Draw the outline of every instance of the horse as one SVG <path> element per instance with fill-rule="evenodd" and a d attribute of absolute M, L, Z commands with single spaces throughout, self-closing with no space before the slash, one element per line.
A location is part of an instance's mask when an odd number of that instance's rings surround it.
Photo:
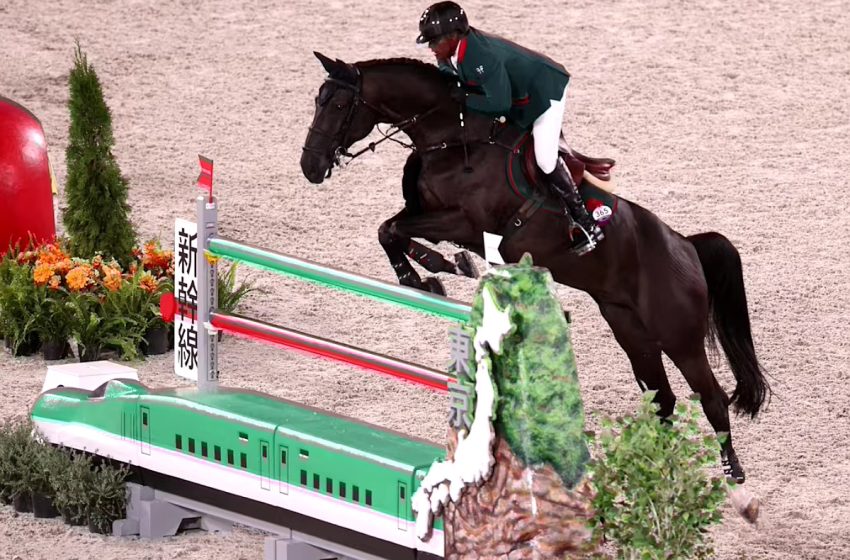
<path fill-rule="evenodd" d="M 580 257 L 570 252 L 569 218 L 558 212 L 523 213 L 524 202 L 506 184 L 505 161 L 515 143 L 494 139 L 493 127 L 511 131 L 511 125 L 487 115 L 466 113 L 461 127 L 458 102 L 450 95 L 453 78 L 431 64 L 404 58 L 380 59 L 349 63 L 314 52 L 328 74 L 315 99 L 315 111 L 302 151 L 300 166 L 306 179 L 317 185 L 329 177 L 340 159 L 375 150 L 376 142 L 353 155 L 347 150 L 381 124 L 391 125 L 393 132 L 383 131 L 382 141 L 404 131 L 413 150 L 403 169 L 402 186 L 406 207 L 379 226 L 378 238 L 401 285 L 445 293 L 433 278 L 422 280 L 407 257 L 412 257 L 430 272 L 475 276 L 469 261 L 460 252 L 453 261 L 414 240 L 445 241 L 485 257 L 484 232 L 507 232 L 498 249 L 505 262 L 518 262 L 524 253 L 531 253 L 535 264 L 549 269 L 555 282 L 589 293 L 629 360 L 641 391 L 654 391 L 660 419 L 670 418 L 676 402 L 662 362 L 662 352 L 670 358 L 699 398 L 706 417 L 719 437 L 723 474 L 741 484 L 746 476 L 732 444 L 729 408 L 755 419 L 771 390 L 754 349 L 740 256 L 734 245 L 720 233 L 710 232 L 684 237 L 638 204 L 616 196 L 616 211 L 604 228 L 605 237 L 593 251 Z M 706 341 L 715 349 L 718 339 L 737 382 L 731 399 L 717 382 L 706 354 Z M 515 140 L 525 132 L 513 130 Z"/>

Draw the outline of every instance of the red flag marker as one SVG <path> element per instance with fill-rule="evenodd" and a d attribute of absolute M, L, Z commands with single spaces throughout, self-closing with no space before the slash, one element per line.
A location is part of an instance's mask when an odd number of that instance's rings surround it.
<path fill-rule="evenodd" d="M 173 322 L 176 309 L 176 301 L 173 293 L 167 292 L 162 295 L 160 299 L 160 310 L 163 321 L 167 323 Z"/>
<path fill-rule="evenodd" d="M 197 186 L 209 192 L 209 199 L 212 203 L 213 175 L 213 160 L 207 158 L 203 156 L 199 155 L 199 159 L 201 168 L 201 171 L 197 181 Z"/>

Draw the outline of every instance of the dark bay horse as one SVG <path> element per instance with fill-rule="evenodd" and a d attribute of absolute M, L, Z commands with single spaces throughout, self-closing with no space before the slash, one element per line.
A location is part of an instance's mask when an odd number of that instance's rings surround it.
<path fill-rule="evenodd" d="M 724 471 L 740 483 L 746 478 L 732 445 L 728 407 L 755 418 L 770 391 L 753 346 L 740 257 L 732 242 L 715 232 L 683 237 L 643 207 L 619 197 L 616 211 L 605 229 L 605 238 L 593 252 L 580 257 L 571 254 L 564 216 L 553 212 L 538 212 L 502 243 L 499 249 L 506 262 L 516 262 L 528 251 L 536 265 L 548 268 L 556 282 L 585 291 L 595 300 L 630 362 L 641 390 L 655 390 L 660 416 L 667 417 L 674 411 L 675 398 L 663 368 L 662 351 L 671 359 L 700 398 L 706 416 L 716 432 L 729 435 L 721 446 Z M 375 60 L 350 64 L 316 54 L 329 75 L 317 94 L 315 113 L 303 150 L 300 168 L 311 183 L 321 183 L 352 144 L 366 137 L 378 123 L 392 124 L 408 136 L 414 149 L 405 166 L 402 181 L 406 207 L 379 227 L 379 239 L 402 285 L 440 292 L 433 280 L 422 280 L 408 259 L 410 255 L 429 271 L 473 275 L 464 259 L 452 262 L 412 239 L 450 242 L 484 256 L 483 232 L 500 233 L 523 203 L 507 186 L 505 163 L 508 151 L 504 145 L 489 142 L 495 121 L 485 116 L 468 114 L 463 129 L 459 126 L 459 107 L 449 94 L 451 79 L 432 65 L 408 59 Z M 705 338 L 713 344 L 718 338 L 737 381 L 731 400 L 715 379 L 705 351 Z"/>

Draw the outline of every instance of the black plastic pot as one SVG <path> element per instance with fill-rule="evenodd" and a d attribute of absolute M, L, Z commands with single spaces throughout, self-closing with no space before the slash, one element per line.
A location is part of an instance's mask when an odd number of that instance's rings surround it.
<path fill-rule="evenodd" d="M 48 341 L 42 344 L 42 352 L 43 358 L 47 361 L 60 360 L 66 358 L 70 351 L 70 347 L 67 341 Z"/>
<path fill-rule="evenodd" d="M 169 329 L 165 326 L 159 326 L 150 330 L 145 334 L 142 348 L 145 355 L 156 355 L 165 354 L 169 348 Z"/>
<path fill-rule="evenodd" d="M 37 334 L 34 334 L 27 337 L 18 347 L 17 351 L 12 354 L 16 357 L 30 356 L 38 352 L 41 346 L 41 343 Z M 13 342 L 10 338 L 6 338 L 5 343 L 10 352 L 13 346 Z"/>
<path fill-rule="evenodd" d="M 49 497 L 35 492 L 32 496 L 32 510 L 35 518 L 53 518 L 58 516 L 60 514 Z"/>
<path fill-rule="evenodd" d="M 27 493 L 19 493 L 14 496 L 13 501 L 13 506 L 15 511 L 22 512 L 32 512 L 32 499 L 31 494 Z"/>
<path fill-rule="evenodd" d="M 101 347 L 96 347 L 94 348 L 90 347 L 84 350 L 82 346 L 78 344 L 78 354 L 80 362 L 87 362 L 100 360 L 101 354 Z"/>

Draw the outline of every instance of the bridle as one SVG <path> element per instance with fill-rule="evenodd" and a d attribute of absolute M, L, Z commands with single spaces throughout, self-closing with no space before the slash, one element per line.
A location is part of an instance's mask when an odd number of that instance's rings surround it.
<path fill-rule="evenodd" d="M 387 140 L 391 140 L 409 149 L 415 150 L 415 145 L 405 143 L 392 137 L 397 134 L 415 126 L 419 121 L 438 109 L 439 104 L 422 113 L 401 120 L 398 115 L 391 115 L 389 111 L 378 107 L 363 98 L 361 89 L 362 77 L 359 68 L 355 67 L 357 74 L 357 79 L 355 83 L 331 77 L 327 78 L 325 83 L 333 83 L 353 91 L 353 100 L 343 123 L 336 133 L 332 134 L 311 125 L 307 130 L 330 140 L 331 144 L 338 143 L 338 147 L 334 150 L 331 163 L 325 178 L 330 178 L 334 166 L 343 167 L 361 155 L 368 151 L 374 152 L 377 145 Z M 380 117 L 384 117 L 391 121 L 395 121 L 386 132 L 377 127 L 383 138 L 375 142 L 371 142 L 364 148 L 353 154 L 346 148 L 349 132 L 357 107 L 361 104 Z M 303 151 L 324 155 L 327 151 L 304 144 Z M 350 158 L 345 162 L 340 161 L 342 157 Z"/>

